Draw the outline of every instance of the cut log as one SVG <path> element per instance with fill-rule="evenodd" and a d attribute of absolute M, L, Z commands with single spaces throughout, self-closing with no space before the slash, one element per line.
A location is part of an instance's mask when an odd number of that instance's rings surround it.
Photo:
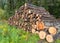
<path fill-rule="evenodd" d="M 53 42 L 54 40 L 52 35 L 48 35 L 47 34 L 46 39 L 48 42 Z"/>
<path fill-rule="evenodd" d="M 39 34 L 40 39 L 45 39 L 46 36 L 46 32 L 44 31 L 40 31 Z"/>
<path fill-rule="evenodd" d="M 31 11 L 30 9 L 28 12 L 29 14 L 33 12 Z"/>
<path fill-rule="evenodd" d="M 35 33 L 36 30 L 34 29 L 32 29 L 32 33 Z"/>
<path fill-rule="evenodd" d="M 44 23 L 42 22 L 37 21 L 36 23 L 38 31 L 39 30 L 44 30 Z"/>
<path fill-rule="evenodd" d="M 55 27 L 49 27 L 49 30 L 48 30 L 50 34 L 54 35 L 58 32 L 57 31 Z"/>
<path fill-rule="evenodd" d="M 36 14 L 36 17 L 40 16 L 38 15 L 40 14 Z"/>
<path fill-rule="evenodd" d="M 27 3 L 25 3 L 25 7 L 27 7 Z"/>
<path fill-rule="evenodd" d="M 39 20 L 41 18 L 39 17 L 36 19 Z"/>
<path fill-rule="evenodd" d="M 36 25 L 32 25 L 32 28 L 35 29 L 37 28 Z"/>
<path fill-rule="evenodd" d="M 22 13 L 22 18 L 24 18 L 24 15 Z"/>

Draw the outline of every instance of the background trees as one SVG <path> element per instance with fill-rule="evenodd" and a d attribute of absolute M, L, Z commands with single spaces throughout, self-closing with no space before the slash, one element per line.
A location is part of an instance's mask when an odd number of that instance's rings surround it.
<path fill-rule="evenodd" d="M 14 14 L 15 10 L 17 9 L 26 2 L 31 3 L 35 5 L 44 7 L 52 14 L 57 18 L 60 17 L 59 11 L 60 13 L 60 7 L 59 9 L 60 5 L 60 0 L 0 0 L 0 8 L 6 11 L 7 12 L 3 15 L 6 16 L 7 19 Z"/>

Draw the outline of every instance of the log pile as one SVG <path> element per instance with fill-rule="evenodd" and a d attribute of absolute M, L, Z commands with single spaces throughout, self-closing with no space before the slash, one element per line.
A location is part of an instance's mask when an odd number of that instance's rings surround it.
<path fill-rule="evenodd" d="M 38 7 L 34 5 L 26 3 L 24 5 L 20 7 L 16 12 L 15 10 L 15 15 L 14 15 L 11 17 L 10 17 L 8 21 L 10 25 L 17 26 L 18 28 L 22 28 L 22 29 L 33 33 L 37 33 L 39 35 L 40 39 L 45 39 L 49 42 L 53 42 L 53 37 L 57 32 L 56 28 L 53 26 L 49 27 L 45 26 L 45 25 L 44 21 L 48 20 L 49 22 L 49 19 L 52 23 L 55 19 L 52 15 L 50 15 L 48 11 L 47 11 L 42 7 Z"/>

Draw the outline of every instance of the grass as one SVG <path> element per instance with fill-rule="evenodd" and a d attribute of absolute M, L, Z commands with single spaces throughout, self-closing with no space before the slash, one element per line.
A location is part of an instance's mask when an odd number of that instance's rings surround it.
<path fill-rule="evenodd" d="M 38 35 L 34 34 L 32 34 L 21 29 L 19 29 L 14 26 L 11 26 L 7 24 L 9 23 L 0 21 L 0 43 L 37 43 L 39 39 Z"/>

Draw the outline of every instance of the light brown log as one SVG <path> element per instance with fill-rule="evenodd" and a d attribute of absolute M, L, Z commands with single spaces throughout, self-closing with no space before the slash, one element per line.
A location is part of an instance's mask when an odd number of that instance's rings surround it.
<path fill-rule="evenodd" d="M 44 31 L 40 31 L 39 34 L 40 39 L 45 39 L 46 36 L 46 32 Z"/>
<path fill-rule="evenodd" d="M 40 16 L 38 15 L 40 14 L 36 14 L 36 17 Z"/>
<path fill-rule="evenodd" d="M 53 42 L 54 41 L 53 36 L 48 34 L 46 37 L 46 40 L 49 42 Z"/>
<path fill-rule="evenodd" d="M 24 15 L 22 13 L 22 18 L 24 18 Z"/>
<path fill-rule="evenodd" d="M 35 29 L 32 29 L 32 33 L 35 33 Z"/>
<path fill-rule="evenodd" d="M 43 15 L 39 15 L 40 19 L 42 16 Z"/>
<path fill-rule="evenodd" d="M 29 14 L 28 18 L 32 17 L 30 16 Z"/>
<path fill-rule="evenodd" d="M 18 25 L 18 21 L 17 22 L 16 20 L 15 25 Z"/>
<path fill-rule="evenodd" d="M 25 3 L 25 7 L 27 7 L 27 3 Z"/>
<path fill-rule="evenodd" d="M 16 22 L 17 21 L 13 21 L 15 25 Z"/>
<path fill-rule="evenodd" d="M 34 29 L 37 29 L 37 26 L 36 25 L 32 25 L 33 30 Z"/>
<path fill-rule="evenodd" d="M 38 29 L 40 30 L 44 30 L 44 23 L 42 22 L 37 21 L 36 24 Z"/>
<path fill-rule="evenodd" d="M 32 13 L 30 9 L 28 12 L 29 14 Z"/>
<path fill-rule="evenodd" d="M 39 20 L 41 18 L 39 17 L 36 19 Z"/>
<path fill-rule="evenodd" d="M 49 27 L 49 30 L 48 30 L 50 34 L 54 35 L 58 32 L 57 31 L 55 27 Z"/>
<path fill-rule="evenodd" d="M 30 22 L 32 22 L 33 21 L 30 17 Z"/>
<path fill-rule="evenodd" d="M 34 17 L 33 16 L 32 13 L 30 18 Z"/>

